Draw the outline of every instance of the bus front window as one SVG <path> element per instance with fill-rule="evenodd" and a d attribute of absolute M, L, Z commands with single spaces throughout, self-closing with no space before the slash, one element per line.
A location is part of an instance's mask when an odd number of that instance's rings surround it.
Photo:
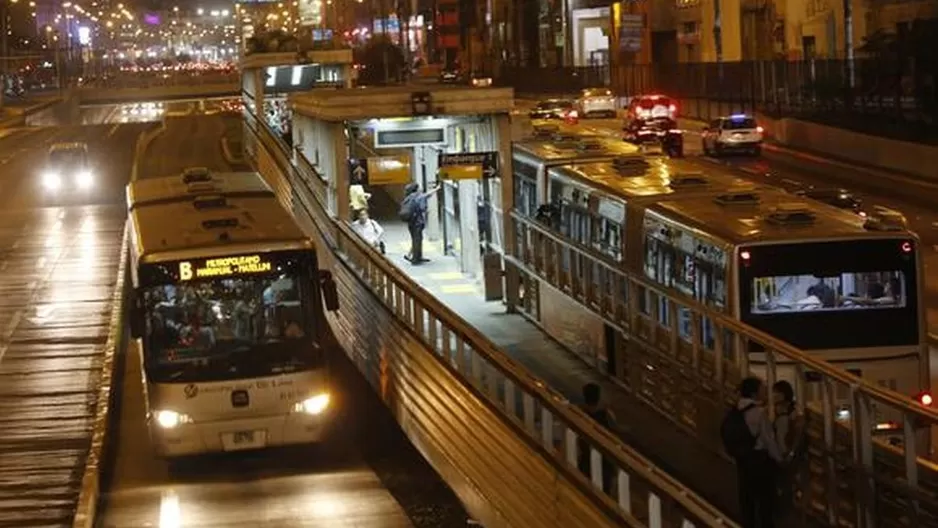
<path fill-rule="evenodd" d="M 144 346 L 147 369 L 150 377 L 158 382 L 185 382 L 218 381 L 280 374 L 313 368 L 317 365 L 307 323 L 310 319 L 299 282 L 295 277 L 286 275 L 278 277 L 237 278 L 156 286 L 143 291 L 148 313 Z"/>

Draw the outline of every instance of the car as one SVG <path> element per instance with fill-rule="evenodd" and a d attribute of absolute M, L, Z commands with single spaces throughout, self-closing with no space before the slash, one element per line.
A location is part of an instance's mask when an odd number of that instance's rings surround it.
<path fill-rule="evenodd" d="M 577 100 L 577 108 L 580 116 L 586 118 L 601 116 L 611 118 L 615 118 L 617 114 L 617 98 L 613 92 L 607 88 L 592 88 L 582 90 Z"/>
<path fill-rule="evenodd" d="M 538 102 L 534 109 L 529 112 L 529 118 L 534 119 L 563 120 L 576 119 L 578 116 L 574 101 L 565 99 L 550 99 Z"/>
<path fill-rule="evenodd" d="M 55 196 L 65 197 L 66 196 L 73 197 L 78 193 L 88 192 L 94 185 L 94 176 L 90 165 L 87 145 L 82 142 L 74 142 L 70 143 L 55 143 L 49 149 L 41 181 L 43 188 L 49 193 Z"/>
<path fill-rule="evenodd" d="M 851 211 L 862 217 L 867 217 L 867 213 L 863 209 L 863 203 L 861 199 L 845 189 L 833 188 L 818 188 L 810 187 L 808 188 L 795 191 L 796 195 L 815 200 L 842 209 Z"/>
<path fill-rule="evenodd" d="M 626 110 L 626 122 L 636 119 L 666 118 L 676 120 L 678 110 L 676 102 L 668 96 L 657 94 L 650 95 L 640 95 L 632 97 Z"/>
<path fill-rule="evenodd" d="M 707 155 L 721 155 L 731 152 L 745 152 L 755 155 L 761 154 L 761 148 L 763 140 L 763 128 L 759 126 L 753 117 L 743 114 L 730 115 L 732 116 L 718 118 L 710 122 L 702 131 L 703 152 Z"/>
<path fill-rule="evenodd" d="M 645 152 L 659 151 L 672 157 L 683 157 L 683 134 L 675 120 L 668 118 L 636 118 L 628 122 L 624 128 L 624 140 L 639 146 Z"/>

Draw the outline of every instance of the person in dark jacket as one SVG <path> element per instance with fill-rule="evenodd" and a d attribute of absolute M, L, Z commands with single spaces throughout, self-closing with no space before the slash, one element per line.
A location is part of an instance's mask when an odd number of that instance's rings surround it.
<path fill-rule="evenodd" d="M 440 190 L 439 184 L 436 184 L 430 191 L 422 192 L 419 184 L 415 183 L 410 183 L 405 188 L 405 193 L 404 202 L 412 201 L 410 208 L 411 213 L 407 221 L 408 229 L 411 239 L 411 253 L 404 257 L 414 265 L 419 265 L 429 261 L 423 257 L 422 251 L 423 247 L 423 232 L 426 226 L 428 209 L 428 198 Z"/>

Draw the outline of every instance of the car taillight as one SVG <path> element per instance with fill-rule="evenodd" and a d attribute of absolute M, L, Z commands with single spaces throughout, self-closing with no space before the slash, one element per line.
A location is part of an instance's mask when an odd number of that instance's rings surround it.
<path fill-rule="evenodd" d="M 672 115 L 673 114 L 677 112 L 677 107 L 675 104 L 671 104 L 669 107 L 669 111 Z"/>
<path fill-rule="evenodd" d="M 764 132 L 764 128 L 761 126 L 757 126 L 756 128 L 757 132 L 761 134 L 762 133 Z"/>

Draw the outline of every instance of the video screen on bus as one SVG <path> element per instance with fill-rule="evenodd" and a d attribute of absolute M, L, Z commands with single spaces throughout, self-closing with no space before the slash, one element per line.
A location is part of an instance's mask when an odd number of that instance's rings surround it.
<path fill-rule="evenodd" d="M 312 359 L 308 337 L 308 319 L 297 279 L 289 275 L 228 278 L 152 286 L 143 290 L 147 318 L 145 344 L 147 364 L 152 376 L 169 381 L 212 381 L 288 373 L 308 367 Z"/>
<path fill-rule="evenodd" d="M 819 276 L 810 274 L 757 277 L 752 280 L 752 291 L 751 314 L 772 314 L 805 311 L 836 311 L 905 308 L 907 300 L 905 276 L 901 271 L 877 271 L 875 272 L 846 272 L 832 276 Z"/>

